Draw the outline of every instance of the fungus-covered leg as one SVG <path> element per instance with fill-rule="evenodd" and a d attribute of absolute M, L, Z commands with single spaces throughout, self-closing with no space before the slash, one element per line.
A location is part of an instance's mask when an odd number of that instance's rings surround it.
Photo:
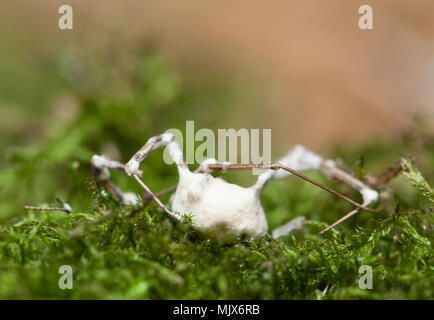
<path fill-rule="evenodd" d="M 254 164 L 241 164 L 219 163 L 212 159 L 210 161 L 201 165 L 200 170 L 209 172 L 214 171 L 242 170 L 263 169 L 270 169 L 259 176 L 257 182 L 251 188 L 259 194 L 267 183 L 267 182 L 273 178 L 280 178 L 292 174 L 331 193 L 361 209 L 370 212 L 377 212 L 373 209 L 368 208 L 365 206 L 375 201 L 364 201 L 363 205 L 358 203 L 351 199 L 320 183 L 304 175 L 297 170 L 293 169 L 282 163 Z M 296 166 L 299 170 L 316 169 L 323 170 L 330 176 L 332 175 L 337 178 L 346 182 L 362 193 L 364 199 L 372 200 L 377 193 L 376 191 L 371 189 L 350 175 L 337 168 L 329 167 L 329 164 L 325 163 L 326 161 L 311 152 L 311 155 L 315 155 L 319 159 L 318 166 L 314 165 L 310 166 L 305 165 L 301 166 Z M 289 162 L 281 161 L 289 159 L 286 156 L 279 161 L 287 163 Z M 278 175 L 276 174 L 277 170 L 284 170 Z"/>
<path fill-rule="evenodd" d="M 326 160 L 315 153 L 307 149 L 300 145 L 298 145 L 293 148 L 284 156 L 276 162 L 297 171 L 314 170 L 318 170 L 324 173 L 328 177 L 335 178 L 346 183 L 361 193 L 363 200 L 363 206 L 366 206 L 375 202 L 378 200 L 378 192 L 372 189 L 351 175 L 338 168 L 332 160 Z M 291 175 L 291 173 L 287 171 L 270 169 L 259 176 L 257 182 L 253 187 L 260 192 L 271 179 L 280 179 Z"/>
<path fill-rule="evenodd" d="M 140 163 L 144 160 L 149 153 L 151 151 L 161 147 L 166 146 L 170 155 L 177 166 L 179 174 L 185 170 L 188 171 L 188 167 L 184 160 L 183 156 L 182 151 L 175 139 L 174 135 L 169 133 L 165 133 L 160 135 L 155 136 L 149 139 L 145 145 L 129 160 L 125 167 L 125 171 L 129 176 L 138 175 Z"/>
<path fill-rule="evenodd" d="M 177 221 L 181 221 L 182 219 L 179 215 L 169 210 L 139 177 L 139 167 L 141 162 L 145 159 L 149 152 L 160 147 L 166 146 L 169 153 L 177 167 L 180 175 L 189 171 L 187 164 L 185 163 L 181 149 L 175 139 L 174 135 L 169 133 L 164 133 L 150 138 L 147 142 L 129 161 L 125 166 L 125 171 L 128 175 L 133 177 L 145 191 L 146 195 L 145 197 L 151 197 L 163 210 L 166 213 L 172 218 Z"/>
<path fill-rule="evenodd" d="M 322 172 L 328 177 L 337 179 L 349 185 L 358 191 L 359 191 L 363 198 L 363 203 L 340 219 L 319 233 L 321 234 L 329 230 L 358 212 L 359 212 L 362 207 L 365 208 L 369 205 L 377 201 L 379 196 L 377 191 L 374 190 L 362 182 L 351 175 L 340 169 L 336 166 L 334 161 L 324 159 L 315 153 L 307 149 L 300 145 L 297 145 L 286 154 L 285 156 L 278 160 L 278 163 L 297 171 L 312 170 L 318 170 Z M 258 192 L 261 192 L 268 182 L 273 179 L 279 179 L 291 175 L 291 173 L 287 171 L 268 170 L 258 177 L 257 183 L 253 186 Z"/>
<path fill-rule="evenodd" d="M 29 206 L 25 206 L 22 208 L 26 210 L 43 211 L 60 211 L 68 213 L 72 213 L 72 209 L 70 205 L 65 201 L 63 199 L 57 198 L 56 201 L 63 207 L 47 207 Z"/>
<path fill-rule="evenodd" d="M 293 230 L 298 229 L 303 229 L 306 223 L 306 219 L 304 216 L 300 216 L 295 218 L 283 225 L 273 230 L 272 235 L 272 237 L 276 239 L 282 236 L 284 236 L 288 234 Z"/>
<path fill-rule="evenodd" d="M 147 194 L 149 194 L 161 209 L 173 219 L 178 222 L 182 221 L 182 217 L 179 215 L 173 212 L 165 206 L 157 196 L 151 191 L 147 185 L 143 183 L 143 182 L 137 175 L 133 175 L 133 177 L 139 184 L 144 190 Z"/>
<path fill-rule="evenodd" d="M 225 167 L 229 166 L 232 163 L 226 162 L 218 162 L 216 159 L 212 158 L 208 158 L 202 162 L 196 170 L 195 172 L 202 173 L 210 173 L 217 170 L 220 171 L 225 171 Z M 215 166 L 217 165 L 218 167 Z"/>
<path fill-rule="evenodd" d="M 128 192 L 124 192 L 118 187 L 110 180 L 111 175 L 109 169 L 114 169 L 122 171 L 125 171 L 125 166 L 121 163 L 116 161 L 110 160 L 103 156 L 98 155 L 94 155 L 91 160 L 91 165 L 92 173 L 95 179 L 100 183 L 119 200 L 122 204 L 127 205 L 136 205 L 139 199 L 135 193 Z M 141 175 L 142 174 L 139 170 L 138 174 Z"/>

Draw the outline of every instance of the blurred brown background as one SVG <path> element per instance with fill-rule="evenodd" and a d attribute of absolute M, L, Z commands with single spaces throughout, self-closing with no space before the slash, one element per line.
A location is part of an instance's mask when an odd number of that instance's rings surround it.
<path fill-rule="evenodd" d="M 353 0 L 239 1 L 117 1 L 113 0 L 95 1 L 62 1 L 45 0 L 36 2 L 22 1 L 1 1 L 1 51 L 17 52 L 17 58 L 29 61 L 36 55 L 42 55 L 73 45 L 79 48 L 109 42 L 115 38 L 125 45 L 125 52 L 136 43 L 145 39 L 152 41 L 160 53 L 168 58 L 185 81 L 198 81 L 208 74 L 229 76 L 254 89 L 250 98 L 235 101 L 231 113 L 225 115 L 220 128 L 273 128 L 273 144 L 285 149 L 295 143 L 303 143 L 318 149 L 324 149 L 332 143 L 357 143 L 379 136 L 391 136 L 399 129 L 408 125 L 414 112 L 430 115 L 434 109 L 434 2 L 429 0 L 401 0 L 387 1 Z M 70 4 L 74 10 L 74 31 L 62 31 L 57 28 L 58 8 L 62 4 Z M 370 4 L 374 11 L 374 30 L 361 31 L 358 27 L 358 8 L 364 4 Z M 186 115 L 186 120 L 194 120 L 194 116 Z"/>

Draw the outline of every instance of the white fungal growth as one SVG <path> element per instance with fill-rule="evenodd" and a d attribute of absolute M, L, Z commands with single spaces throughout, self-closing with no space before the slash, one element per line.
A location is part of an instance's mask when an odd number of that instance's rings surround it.
<path fill-rule="evenodd" d="M 297 229 L 302 229 L 306 223 L 306 219 L 304 216 L 300 216 L 290 221 L 284 225 L 277 228 L 273 230 L 272 234 L 273 238 L 278 238 L 285 235 L 289 234 L 292 230 Z"/>
<path fill-rule="evenodd" d="M 365 205 L 367 204 L 376 203 L 374 202 L 378 201 L 379 195 L 377 191 L 373 190 L 366 186 L 364 188 L 360 190 L 360 192 L 363 198 L 363 202 Z"/>
<path fill-rule="evenodd" d="M 214 170 L 221 170 L 254 168 L 256 165 L 239 166 L 226 163 L 219 163 L 214 159 L 206 159 L 195 172 L 191 172 L 185 162 L 180 148 L 172 134 L 166 133 L 151 138 L 129 161 L 125 166 L 100 156 L 93 156 L 92 165 L 99 170 L 96 175 L 99 180 L 104 182 L 109 190 L 114 194 L 125 204 L 137 204 L 138 198 L 134 193 L 123 193 L 109 180 L 110 174 L 107 168 L 123 169 L 129 176 L 133 176 L 145 191 L 148 198 L 153 200 L 173 219 L 180 221 L 183 215 L 192 215 L 193 227 L 205 236 L 217 238 L 224 242 L 229 242 L 233 241 L 243 234 L 252 237 L 261 237 L 267 234 L 268 228 L 266 217 L 259 199 L 260 193 L 270 180 L 283 178 L 293 174 L 297 175 L 305 180 L 309 179 L 297 172 L 307 170 L 321 170 L 326 176 L 335 178 L 348 184 L 362 194 L 364 207 L 378 200 L 378 193 L 349 174 L 337 168 L 334 161 L 324 159 L 315 153 L 298 144 L 292 149 L 273 166 L 259 165 L 268 169 L 258 177 L 257 181 L 251 188 L 245 188 L 214 177 L 209 174 Z M 139 167 L 150 151 L 163 146 L 166 146 L 178 169 L 179 177 L 179 182 L 175 192 L 170 199 L 172 211 L 164 205 L 154 193 L 141 181 Z M 299 217 L 278 228 L 273 232 L 273 236 L 277 238 L 290 232 L 294 229 L 302 228 L 306 221 L 304 217 Z M 365 208 L 344 196 L 339 196 L 357 207 L 351 214 Z M 337 193 L 321 185 L 321 187 L 337 195 Z M 319 184 L 310 180 L 311 183 Z"/>
<path fill-rule="evenodd" d="M 112 162 L 103 156 L 95 155 L 91 158 L 91 163 L 94 167 L 99 169 L 100 171 L 97 177 L 101 180 L 109 180 L 111 175 L 108 169 L 108 168 L 112 168 Z"/>
<path fill-rule="evenodd" d="M 243 234 L 253 237 L 262 237 L 267 233 L 268 229 L 266 218 L 262 207 L 254 189 L 250 188 L 245 188 L 214 177 L 207 173 L 198 173 L 186 172 L 181 175 L 177 189 L 172 199 L 172 207 L 173 211 L 183 214 L 193 214 L 193 226 L 203 234 L 209 237 L 215 237 L 224 242 L 230 242 L 235 240 L 239 235 Z"/>
<path fill-rule="evenodd" d="M 67 203 L 63 201 L 62 203 L 63 205 L 63 209 L 64 207 L 65 211 L 71 213 L 72 211 L 72 207 Z"/>
<path fill-rule="evenodd" d="M 135 193 L 127 192 L 128 193 L 123 193 L 123 197 L 122 202 L 126 205 L 135 205 L 139 202 L 139 198 L 138 197 Z"/>
<path fill-rule="evenodd" d="M 178 169 L 186 168 L 184 161 L 182 152 L 178 144 L 176 143 L 174 135 L 170 133 L 165 133 L 151 138 L 150 138 L 146 144 L 129 160 L 125 167 L 125 172 L 130 176 L 139 175 L 139 166 L 141 162 L 146 157 L 149 152 L 162 146 L 166 146 L 170 155 L 174 161 L 178 165 Z"/>
<path fill-rule="evenodd" d="M 109 168 L 112 169 L 125 170 L 124 165 L 119 162 L 107 159 L 105 156 L 94 155 L 91 160 L 91 164 L 93 168 L 94 177 L 104 185 L 108 189 L 125 205 L 136 205 L 139 201 L 138 196 L 134 193 L 127 192 L 127 193 L 122 192 L 114 183 L 110 181 L 110 173 Z M 137 169 L 137 174 L 141 176 L 141 172 Z"/>
<path fill-rule="evenodd" d="M 136 175 L 139 169 L 139 162 L 134 159 L 132 159 L 126 164 L 125 169 L 125 171 L 129 176 Z"/>

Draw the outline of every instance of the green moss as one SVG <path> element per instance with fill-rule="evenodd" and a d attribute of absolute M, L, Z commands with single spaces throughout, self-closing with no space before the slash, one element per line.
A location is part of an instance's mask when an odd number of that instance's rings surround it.
<path fill-rule="evenodd" d="M 319 299 L 388 298 L 408 299 L 433 298 L 433 258 L 432 207 L 405 209 L 396 206 L 393 216 L 385 218 L 370 217 L 364 225 L 357 226 L 355 230 L 340 227 L 321 237 L 316 234 L 327 224 L 317 221 L 310 221 L 305 229 L 278 240 L 270 238 L 241 240 L 234 245 L 222 245 L 214 239 L 201 239 L 189 225 L 172 223 L 160 210 L 137 207 L 123 209 L 112 199 L 103 195 L 95 184 L 90 182 L 90 195 L 94 197 L 92 206 L 84 212 L 70 214 L 59 212 L 31 212 L 17 222 L 0 226 L 0 298 L 145 299 Z M 361 290 L 357 284 L 360 265 L 369 265 L 373 268 L 374 290 Z M 74 271 L 74 290 L 60 290 L 58 268 L 62 265 L 71 265 Z M 408 166 L 409 174 L 415 174 Z M 415 185 L 417 192 L 422 189 Z"/>
<path fill-rule="evenodd" d="M 98 206 L 86 213 L 73 214 L 59 213 L 30 213 L 18 223 L 0 227 L 0 264 L 1 298 L 84 298 L 109 299 L 113 298 L 132 299 L 282 299 L 411 298 L 433 298 L 432 232 L 423 232 L 428 213 L 403 211 L 387 219 L 377 219 L 353 232 L 334 230 L 323 238 L 315 235 L 326 224 L 310 221 L 305 229 L 279 240 L 270 238 L 247 240 L 231 245 L 222 245 L 213 239 L 203 240 L 189 226 L 176 224 L 168 220 L 164 214 L 154 209 L 149 211 L 138 208 L 127 210 L 108 204 L 110 216 L 101 216 Z M 358 270 L 361 265 L 370 265 L 373 269 L 375 289 L 366 291 L 357 287 Z M 74 271 L 74 289 L 62 291 L 58 287 L 58 268 L 62 265 L 71 265 Z"/>

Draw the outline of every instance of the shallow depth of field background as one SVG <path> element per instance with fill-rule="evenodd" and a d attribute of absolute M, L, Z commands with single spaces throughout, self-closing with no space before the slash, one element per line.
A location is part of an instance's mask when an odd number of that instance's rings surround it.
<path fill-rule="evenodd" d="M 222 111 L 216 125 L 223 128 L 271 128 L 273 132 L 273 146 L 280 151 L 297 142 L 325 150 L 336 141 L 352 144 L 375 137 L 393 135 L 396 130 L 410 124 L 413 111 L 432 113 L 434 102 L 432 86 L 434 79 L 434 4 L 428 0 L 386 2 L 382 1 L 275 1 L 264 3 L 247 1 L 208 3 L 190 0 L 179 3 L 162 3 L 158 1 L 109 1 L 100 2 L 74 1 L 74 31 L 60 31 L 57 26 L 58 8 L 63 1 L 40 1 L 36 4 L 22 1 L 2 1 L 0 41 L 1 50 L 0 75 L 1 130 L 15 138 L 21 136 L 28 142 L 43 130 L 38 122 L 44 116 L 53 115 L 63 102 L 74 100 L 65 78 L 88 72 L 81 69 L 80 59 L 83 54 L 93 54 L 93 61 L 110 59 L 110 67 L 128 68 L 132 57 L 144 46 L 150 46 L 176 70 L 183 86 L 194 87 L 206 82 L 218 82 L 226 90 L 232 89 L 238 94 L 228 101 L 229 111 Z M 366 2 L 374 7 L 374 31 L 361 31 L 358 27 L 358 8 Z M 201 112 L 206 113 L 208 108 L 225 108 L 222 104 L 204 101 Z M 120 83 L 110 85 L 122 85 L 122 70 L 116 70 L 110 75 Z M 196 114 L 186 111 L 182 119 L 196 119 Z M 9 136 L 0 143 L 11 145 Z"/>
<path fill-rule="evenodd" d="M 93 153 L 101 153 L 124 162 L 150 137 L 171 128 L 185 129 L 186 120 L 195 120 L 195 128 L 272 129 L 273 161 L 298 142 L 328 157 L 341 157 L 357 175 L 380 173 L 404 156 L 415 157 L 415 163 L 431 185 L 433 180 L 434 46 L 434 2 L 427 0 L 375 1 L 371 0 L 221 1 L 92 1 L 76 0 L 68 2 L 74 9 L 74 29 L 63 31 L 58 28 L 58 9 L 65 1 L 44 0 L 35 2 L 2 0 L 0 4 L 0 223 L 26 230 L 28 222 L 46 227 L 45 223 L 59 223 L 70 218 L 51 215 L 36 215 L 22 211 L 22 205 L 48 205 L 60 196 L 87 219 L 97 211 L 92 197 L 89 160 Z M 271 184 L 262 198 L 271 230 L 301 213 L 320 223 L 331 223 L 345 213 L 349 206 L 298 180 L 291 179 Z M 324 278 L 318 278 L 319 286 L 315 282 L 307 290 L 274 292 L 276 285 L 269 283 L 271 293 L 253 294 L 247 285 L 239 297 L 230 290 L 220 296 L 211 279 L 203 291 L 186 295 L 182 288 L 177 291 L 158 292 L 132 286 L 131 298 L 142 298 L 141 289 L 147 298 L 163 298 L 171 294 L 178 298 L 325 297 L 327 290 Z M 387 219 L 402 208 L 432 216 L 432 206 L 420 206 L 421 197 L 400 177 L 391 184 L 396 197 L 380 214 L 361 213 L 341 226 L 350 240 L 356 226 L 369 226 L 369 219 Z M 344 278 L 349 291 L 331 291 L 332 297 L 409 298 L 432 297 L 432 290 L 425 284 L 425 269 L 416 273 L 404 266 L 399 266 L 420 282 L 413 288 L 406 278 L 383 286 L 382 293 L 353 292 L 351 276 Z M 2 288 L 0 297 L 51 297 L 57 294 L 57 288 L 40 289 L 43 275 L 32 275 L 28 268 L 23 271 L 5 257 L 3 282 L 21 284 Z M 161 151 L 150 154 L 143 166 L 145 180 L 153 190 L 159 190 L 177 182 L 175 167 L 163 164 Z M 89 291 L 71 293 L 76 298 L 123 298 L 123 288 L 116 287 L 110 275 L 85 260 L 91 280 L 98 271 L 106 284 L 89 282 Z M 372 4 L 374 11 L 374 30 L 361 31 L 358 27 L 358 8 L 364 4 Z M 122 188 L 139 192 L 137 185 L 123 174 L 114 173 L 114 179 Z M 253 177 L 245 173 L 229 173 L 229 180 L 245 185 L 253 182 Z M 32 243 L 31 236 L 17 235 L 15 239 L 24 253 L 31 250 L 22 243 Z M 349 190 L 313 172 L 313 177 L 344 192 Z M 302 234 L 309 240 L 322 241 L 309 230 Z M 38 266 L 39 255 L 21 258 Z M 46 267 L 54 270 L 57 262 L 52 256 Z M 305 288 L 303 282 L 288 280 L 296 288 Z M 390 274 L 395 273 L 395 259 L 390 262 Z M 322 269 L 309 263 L 307 267 L 316 272 Z M 17 250 L 14 244 L 4 250 Z M 17 276 L 27 272 L 28 279 Z M 357 200 L 358 194 L 346 193 Z M 226 279 L 226 289 L 233 283 Z"/>

